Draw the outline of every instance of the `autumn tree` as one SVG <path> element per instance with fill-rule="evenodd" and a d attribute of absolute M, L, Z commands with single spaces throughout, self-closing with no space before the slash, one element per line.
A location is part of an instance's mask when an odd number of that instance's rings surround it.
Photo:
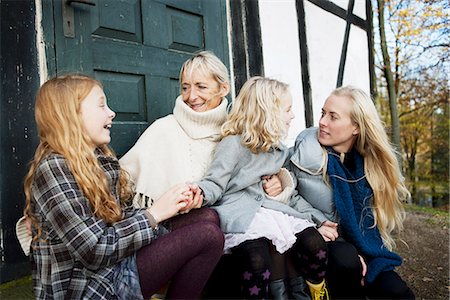
<path fill-rule="evenodd" d="M 400 149 L 400 128 L 398 115 L 397 110 L 397 101 L 396 90 L 394 84 L 394 76 L 393 72 L 391 68 L 391 60 L 390 55 L 388 50 L 386 33 L 385 26 L 385 0 L 377 0 L 378 8 L 378 19 L 379 27 L 380 47 L 382 55 L 382 70 L 386 81 L 389 100 L 390 113 L 391 121 L 391 135 L 393 144 L 395 145 L 397 149 Z"/>
<path fill-rule="evenodd" d="M 448 104 L 449 85 L 447 72 L 450 66 L 449 54 L 450 50 L 449 2 L 442 0 L 372 0 L 377 3 L 378 23 L 373 26 L 380 28 L 376 37 L 376 60 L 378 72 L 379 108 L 390 128 L 393 143 L 397 145 L 403 154 L 405 175 L 414 198 L 419 200 L 418 192 L 425 186 L 431 188 L 433 199 L 438 199 L 443 194 L 438 191 L 448 190 Z M 398 142 L 396 135 L 397 127 L 399 131 Z M 438 205 L 438 201 L 434 201 L 432 205 Z M 441 167 L 447 163 L 446 168 Z"/>

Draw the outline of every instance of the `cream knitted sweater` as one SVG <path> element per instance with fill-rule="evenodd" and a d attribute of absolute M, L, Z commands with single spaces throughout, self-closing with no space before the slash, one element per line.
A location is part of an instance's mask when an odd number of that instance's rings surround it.
<path fill-rule="evenodd" d="M 221 126 L 226 121 L 228 101 L 224 98 L 219 106 L 214 109 L 204 112 L 196 112 L 186 105 L 180 95 L 176 100 L 175 106 L 172 114 L 157 120 L 145 130 L 134 146 L 120 159 L 121 166 L 130 174 L 135 186 L 136 195 L 134 199 L 134 206 L 139 207 L 151 206 L 152 202 L 157 200 L 163 193 L 176 184 L 182 182 L 191 182 L 201 179 L 204 175 L 212 159 L 213 152 L 218 142 Z M 151 200 L 147 201 L 146 197 Z"/>

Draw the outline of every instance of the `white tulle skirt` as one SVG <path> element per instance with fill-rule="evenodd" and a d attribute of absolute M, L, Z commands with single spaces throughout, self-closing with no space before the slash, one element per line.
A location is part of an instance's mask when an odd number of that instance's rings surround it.
<path fill-rule="evenodd" d="M 292 247 L 296 240 L 296 234 L 309 227 L 315 226 L 315 224 L 304 219 L 296 218 L 281 212 L 261 207 L 256 214 L 249 227 L 245 233 L 229 233 L 225 234 L 225 241 L 224 252 L 227 253 L 231 252 L 230 249 L 248 240 L 252 240 L 264 237 L 270 240 L 278 252 L 282 254 Z"/>

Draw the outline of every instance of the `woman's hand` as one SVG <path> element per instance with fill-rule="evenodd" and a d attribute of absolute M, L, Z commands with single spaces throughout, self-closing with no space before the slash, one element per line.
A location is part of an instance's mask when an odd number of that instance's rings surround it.
<path fill-rule="evenodd" d="M 274 197 L 278 195 L 283 191 L 281 181 L 277 174 L 273 174 L 275 175 L 271 175 L 261 176 L 262 180 L 266 180 L 265 181 L 262 186 L 266 194 L 272 197 Z"/>
<path fill-rule="evenodd" d="M 361 286 L 364 286 L 364 279 L 367 272 L 367 264 L 365 262 L 364 258 L 360 255 L 357 256 L 359 257 L 362 267 L 362 273 Z"/>
<path fill-rule="evenodd" d="M 324 221 L 321 226 L 317 229 L 319 232 L 323 237 L 325 241 L 334 241 L 339 235 L 337 229 L 338 224 L 327 220 L 328 221 Z"/>
<path fill-rule="evenodd" d="M 182 209 L 186 207 L 192 197 L 192 193 L 188 184 L 178 184 L 173 187 L 163 194 L 148 210 L 158 222 L 168 219 L 175 215 Z"/>
<path fill-rule="evenodd" d="M 196 209 L 201 207 L 203 202 L 203 198 L 202 191 L 197 184 L 189 184 L 190 192 L 191 196 L 188 201 L 187 206 L 181 209 L 179 213 L 187 213 L 192 209 Z"/>

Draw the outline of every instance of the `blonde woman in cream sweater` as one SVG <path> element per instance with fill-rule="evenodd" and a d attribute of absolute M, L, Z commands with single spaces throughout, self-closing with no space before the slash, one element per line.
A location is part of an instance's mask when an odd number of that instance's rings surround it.
<path fill-rule="evenodd" d="M 220 129 L 226 118 L 228 102 L 225 97 L 229 91 L 228 69 L 213 53 L 203 50 L 185 62 L 181 68 L 180 75 L 181 94 L 176 100 L 173 113 L 157 120 L 143 133 L 136 143 L 120 160 L 120 164 L 130 175 L 135 184 L 135 190 L 134 205 L 138 207 L 150 207 L 154 201 L 175 184 L 182 182 L 190 182 L 200 179 L 205 173 L 212 159 L 212 153 L 216 146 L 220 135 Z"/>

